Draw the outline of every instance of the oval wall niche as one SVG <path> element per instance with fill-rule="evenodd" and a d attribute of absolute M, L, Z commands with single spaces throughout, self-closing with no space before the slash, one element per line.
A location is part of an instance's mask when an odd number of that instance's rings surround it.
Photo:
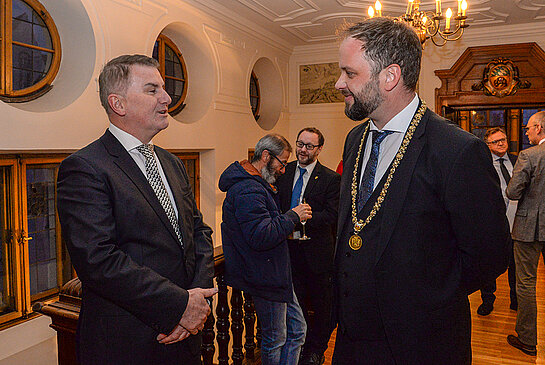
<path fill-rule="evenodd" d="M 279 119 L 282 107 L 283 92 L 280 72 L 271 60 L 263 57 L 257 60 L 252 71 L 256 75 L 259 85 L 260 100 L 259 117 L 256 122 L 260 127 L 266 130 L 270 130 L 275 126 Z M 250 74 L 247 79 L 250 80 Z"/>
<path fill-rule="evenodd" d="M 161 32 L 173 41 L 181 52 L 187 68 L 187 82 L 188 86 L 186 100 L 183 102 L 187 105 L 177 114 L 173 118 L 178 121 L 184 123 L 193 123 L 201 119 L 208 110 L 212 101 L 216 83 L 214 63 L 212 53 L 208 46 L 208 42 L 202 33 L 198 32 L 190 26 L 184 23 L 177 22 L 167 25 Z"/>

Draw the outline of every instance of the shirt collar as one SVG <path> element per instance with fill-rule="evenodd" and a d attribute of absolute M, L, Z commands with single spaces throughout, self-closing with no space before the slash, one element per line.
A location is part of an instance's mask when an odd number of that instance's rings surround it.
<path fill-rule="evenodd" d="M 542 139 L 541 139 L 538 145 L 542 145 L 540 144 L 545 143 L 545 138 L 544 138 Z"/>
<path fill-rule="evenodd" d="M 492 151 L 491 153 L 493 161 L 495 161 L 501 159 L 507 160 L 508 156 L 507 158 L 507 154 L 506 152 L 503 156 L 499 156 L 495 154 Z"/>
<path fill-rule="evenodd" d="M 303 168 L 307 170 L 307 174 L 308 172 L 307 176 L 310 176 L 312 173 L 316 165 L 318 160 L 317 159 L 312 163 Z M 299 161 L 297 163 L 297 167 L 302 167 L 302 168 L 304 167 L 300 166 Z"/>
<path fill-rule="evenodd" d="M 111 133 L 115 136 L 127 151 L 130 151 L 143 144 L 140 140 L 111 123 L 110 123 L 108 128 Z M 151 140 L 148 144 L 153 144 Z"/>
<path fill-rule="evenodd" d="M 382 131 L 388 130 L 389 131 L 404 133 L 406 132 L 418 107 L 420 101 L 418 96 L 415 92 L 415 95 L 411 102 L 401 111 L 390 120 L 384 127 Z M 370 130 L 379 130 L 371 119 Z"/>

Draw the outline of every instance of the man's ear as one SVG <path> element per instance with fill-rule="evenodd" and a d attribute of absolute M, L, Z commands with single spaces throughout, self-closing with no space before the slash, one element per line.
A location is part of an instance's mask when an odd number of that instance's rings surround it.
<path fill-rule="evenodd" d="M 111 110 L 116 114 L 120 116 L 124 116 L 126 114 L 125 103 L 125 98 L 122 96 L 118 94 L 111 94 L 109 95 L 108 96 L 108 103 L 110 107 Z"/>
<path fill-rule="evenodd" d="M 397 86 L 401 79 L 401 67 L 397 64 L 391 64 L 382 70 L 381 73 L 384 89 L 387 91 L 391 91 Z"/>

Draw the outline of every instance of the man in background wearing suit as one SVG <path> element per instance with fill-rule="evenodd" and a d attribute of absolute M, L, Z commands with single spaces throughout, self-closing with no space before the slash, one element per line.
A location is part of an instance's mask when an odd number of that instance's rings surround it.
<path fill-rule="evenodd" d="M 333 261 L 340 185 L 340 175 L 319 163 L 318 158 L 324 144 L 324 136 L 317 128 L 307 127 L 298 132 L 296 143 L 296 160 L 287 165 L 285 174 L 279 178 L 277 184 L 282 212 L 286 212 L 298 205 L 302 198 L 312 207 L 313 216 L 305 224 L 305 232 L 310 240 L 300 240 L 302 227 L 299 222 L 296 226 L 292 238 L 288 240 L 294 288 L 305 317 L 308 328 L 300 365 L 321 365 L 325 359 L 324 355 L 332 330 L 330 323 L 333 296 L 332 287 Z M 314 315 L 309 317 L 309 310 L 313 311 Z"/>
<path fill-rule="evenodd" d="M 419 75 L 422 50 L 419 38 L 410 26 L 386 17 L 377 17 L 346 27 L 340 47 L 340 76 L 336 86 L 345 96 L 345 114 L 355 121 L 365 120 L 349 132 L 344 146 L 339 211 L 338 235 L 335 259 L 335 313 L 338 326 L 333 364 L 382 364 L 458 365 L 471 363 L 471 324 L 468 295 L 504 272 L 507 266 L 509 229 L 498 179 L 486 143 L 430 111 L 415 92 Z"/>
<path fill-rule="evenodd" d="M 514 256 L 516 264 L 516 269 L 518 308 L 516 325 L 515 329 L 517 336 L 509 335 L 507 339 L 509 344 L 529 355 L 537 355 L 537 315 L 536 292 L 537 270 L 539 259 L 543 254 L 545 242 L 545 110 L 531 116 L 526 127 L 526 133 L 530 142 L 534 146 L 520 152 L 510 181 L 506 191 L 508 199 L 519 200 L 513 228 L 512 235 L 514 242 Z"/>
<path fill-rule="evenodd" d="M 505 190 L 512 174 L 513 168 L 517 158 L 516 155 L 508 153 L 508 145 L 507 136 L 503 128 L 499 127 L 494 127 L 487 130 L 483 139 L 487 144 L 491 152 L 493 163 L 499 178 L 503 197 L 506 205 L 506 213 L 509 223 L 511 231 L 512 230 L 514 218 L 517 207 L 517 202 L 507 198 L 505 194 Z M 492 312 L 495 299 L 496 280 L 486 283 L 481 287 L 481 293 L 482 303 L 477 310 L 478 315 L 486 316 Z M 517 309 L 515 266 L 512 245 L 512 239 L 511 241 L 509 253 L 508 280 L 510 288 L 510 307 L 513 311 Z"/>
<path fill-rule="evenodd" d="M 177 157 L 150 143 L 153 137 L 168 126 L 168 106 L 171 100 L 164 88 L 157 61 L 144 55 L 125 55 L 113 59 L 105 65 L 99 77 L 100 98 L 110 120 L 109 128 L 102 137 L 65 159 L 60 166 L 58 176 L 57 205 L 63 236 L 82 285 L 82 303 L 76 336 L 78 357 L 81 364 L 200 364 L 201 330 L 210 311 L 206 298 L 216 293 L 217 289 L 202 289 L 213 287 L 213 249 L 210 229 L 203 221 L 193 196 L 184 166 Z"/>

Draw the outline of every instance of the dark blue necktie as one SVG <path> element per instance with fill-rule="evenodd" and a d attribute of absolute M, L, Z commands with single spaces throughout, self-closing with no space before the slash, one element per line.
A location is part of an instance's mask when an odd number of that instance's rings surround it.
<path fill-rule="evenodd" d="M 358 211 L 360 211 L 370 197 L 373 191 L 378 161 L 379 150 L 381 142 L 385 139 L 385 137 L 394 132 L 388 131 L 381 132 L 377 130 L 372 130 L 373 134 L 372 141 L 373 139 L 372 145 L 371 152 L 365 168 L 363 176 L 361 182 L 358 194 Z"/>
<path fill-rule="evenodd" d="M 511 177 L 504 163 L 505 159 L 502 157 L 498 159 L 498 160 L 500 164 L 500 170 L 507 185 L 508 185 Z"/>
<path fill-rule="evenodd" d="M 303 182 L 303 176 L 306 172 L 306 169 L 298 166 L 300 174 L 296 182 L 292 192 L 291 202 L 290 209 L 295 207 L 300 204 L 299 203 L 300 198 L 302 190 Z"/>

